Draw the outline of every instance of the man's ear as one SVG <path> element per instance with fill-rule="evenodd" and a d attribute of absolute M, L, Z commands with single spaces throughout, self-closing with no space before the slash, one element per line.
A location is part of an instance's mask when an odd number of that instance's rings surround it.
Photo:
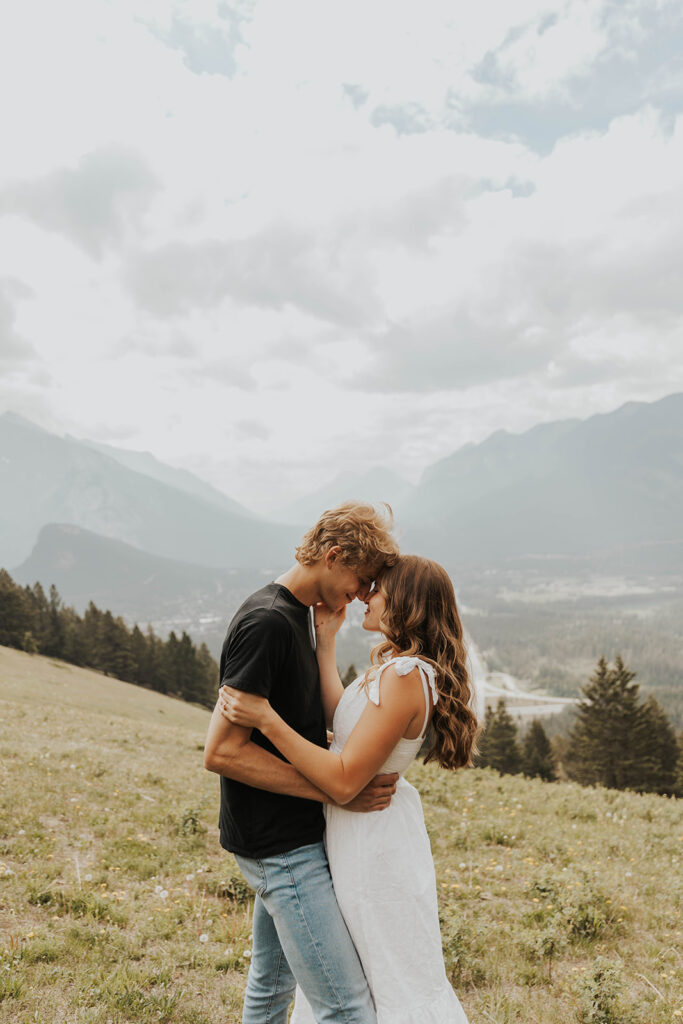
<path fill-rule="evenodd" d="M 325 563 L 327 568 L 331 568 L 338 560 L 342 552 L 342 548 L 338 545 L 334 545 L 328 549 L 324 557 Z"/>

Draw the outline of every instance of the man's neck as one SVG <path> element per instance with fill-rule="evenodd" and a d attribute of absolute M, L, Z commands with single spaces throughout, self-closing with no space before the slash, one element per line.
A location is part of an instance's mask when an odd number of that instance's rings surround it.
<path fill-rule="evenodd" d="M 314 605 L 322 600 L 316 573 L 313 567 L 301 565 L 298 562 L 274 581 L 287 588 L 294 597 L 303 604 L 310 606 Z"/>
<path fill-rule="evenodd" d="M 303 604 L 311 605 L 323 600 L 317 579 L 317 574 L 311 565 L 301 565 L 297 562 L 293 566 L 281 575 L 275 581 L 288 589 L 290 593 Z"/>

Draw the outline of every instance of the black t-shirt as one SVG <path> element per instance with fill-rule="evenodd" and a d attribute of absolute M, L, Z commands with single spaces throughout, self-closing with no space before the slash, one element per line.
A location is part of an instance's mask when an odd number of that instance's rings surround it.
<path fill-rule="evenodd" d="M 282 719 L 304 737 L 320 746 L 326 746 L 326 732 L 320 694 L 319 673 L 311 637 L 309 608 L 300 602 L 283 586 L 272 582 L 249 597 L 240 608 L 230 623 L 222 651 L 220 666 L 220 681 L 237 689 L 267 697 Z M 220 843 L 226 850 L 252 858 L 271 856 L 320 841 L 324 827 L 322 805 L 315 801 L 268 792 L 221 776 Z M 258 730 L 253 729 L 252 741 L 284 760 L 281 754 Z"/>

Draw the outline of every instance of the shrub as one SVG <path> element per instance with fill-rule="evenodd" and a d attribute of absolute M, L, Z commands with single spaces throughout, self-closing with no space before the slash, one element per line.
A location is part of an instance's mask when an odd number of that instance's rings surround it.
<path fill-rule="evenodd" d="M 580 994 L 583 1004 L 579 1017 L 581 1024 L 627 1024 L 632 1018 L 630 1014 L 626 1014 L 618 1005 L 618 997 L 621 987 L 621 973 L 619 967 L 600 957 L 596 961 L 590 974 L 580 982 Z"/>

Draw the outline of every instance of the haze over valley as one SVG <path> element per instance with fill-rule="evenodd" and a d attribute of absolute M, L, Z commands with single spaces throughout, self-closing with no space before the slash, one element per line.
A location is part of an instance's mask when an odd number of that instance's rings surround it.
<path fill-rule="evenodd" d="M 520 687 L 572 699 L 600 654 L 624 653 L 647 689 L 655 690 L 673 715 L 679 715 L 683 693 L 683 615 L 683 395 L 677 393 L 655 403 L 629 403 L 610 414 L 540 425 L 518 436 L 501 430 L 479 445 L 468 445 L 425 469 L 416 486 L 385 470 L 340 475 L 281 511 L 286 524 L 244 507 L 192 474 L 162 464 L 151 455 L 54 435 L 11 413 L 0 417 L 1 562 L 19 583 L 55 584 L 64 601 L 82 611 L 91 600 L 132 622 L 151 623 L 160 634 L 185 629 L 218 655 L 228 620 L 249 592 L 290 565 L 297 540 L 323 509 L 347 498 L 392 502 L 402 548 L 436 557 L 453 574 L 481 683 L 484 679 L 492 697 Z M 340 639 L 340 666 L 365 664 L 372 643 L 359 627 L 360 615 L 352 609 Z"/>

